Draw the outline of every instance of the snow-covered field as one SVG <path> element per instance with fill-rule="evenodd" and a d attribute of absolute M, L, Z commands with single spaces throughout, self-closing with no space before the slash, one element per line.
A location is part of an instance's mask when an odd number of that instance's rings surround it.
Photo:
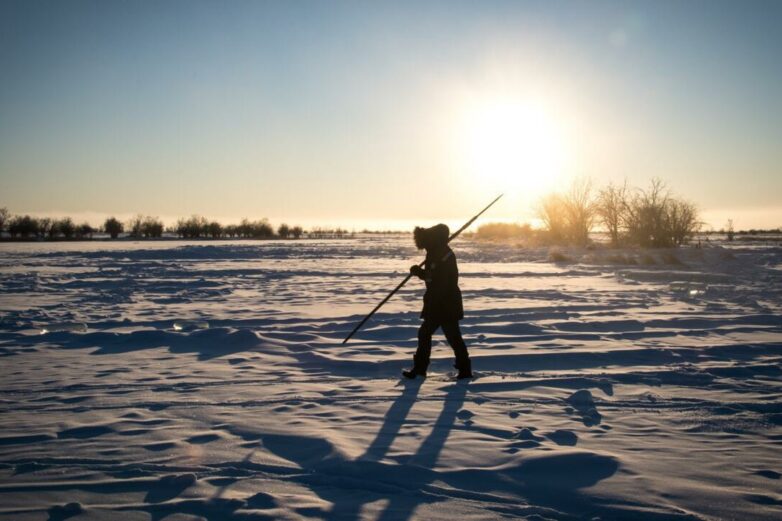
<path fill-rule="evenodd" d="M 8 520 L 371 519 L 782 519 L 782 249 L 770 247 L 714 247 L 666 252 L 561 251 L 568 262 L 552 263 L 549 251 L 456 241 L 467 314 L 463 327 L 477 375 L 472 382 L 450 380 L 451 351 L 441 338 L 434 348 L 433 374 L 425 381 L 399 381 L 398 372 L 409 363 L 414 349 L 422 283 L 410 283 L 346 346 L 340 341 L 420 257 L 404 236 L 340 241 L 0 244 L 0 519 Z"/>

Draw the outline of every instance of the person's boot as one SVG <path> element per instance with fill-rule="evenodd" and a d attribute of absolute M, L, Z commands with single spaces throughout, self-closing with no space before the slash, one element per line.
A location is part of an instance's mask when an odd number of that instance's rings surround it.
<path fill-rule="evenodd" d="M 456 375 L 457 380 L 474 378 L 471 369 L 471 360 L 467 359 L 466 361 L 462 361 L 458 362 L 455 366 L 458 370 L 457 377 Z"/>
<path fill-rule="evenodd" d="M 426 370 L 426 366 L 422 364 L 418 358 L 414 356 L 414 363 L 412 368 L 403 370 L 402 372 L 403 376 L 409 379 L 414 379 L 418 376 L 425 378 L 427 374 Z"/>

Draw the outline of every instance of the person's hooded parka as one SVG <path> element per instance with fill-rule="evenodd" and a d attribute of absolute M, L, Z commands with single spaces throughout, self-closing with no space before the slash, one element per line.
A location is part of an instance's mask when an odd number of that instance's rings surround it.
<path fill-rule="evenodd" d="M 456 260 L 453 252 L 448 245 L 449 229 L 445 224 L 439 224 L 429 228 L 416 228 L 414 232 L 417 247 L 426 249 L 426 255 L 423 280 L 426 284 L 423 309 L 421 313 L 421 318 L 441 323 L 464 319 L 462 298 L 458 283 L 458 272 Z"/>

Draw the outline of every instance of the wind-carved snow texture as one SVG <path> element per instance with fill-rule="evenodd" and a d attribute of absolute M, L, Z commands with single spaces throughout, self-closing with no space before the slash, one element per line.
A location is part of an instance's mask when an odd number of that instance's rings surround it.
<path fill-rule="evenodd" d="M 346 346 L 339 342 L 420 257 L 405 236 L 340 241 L 0 244 L 0 407 L 0 520 L 159 519 L 312 519 L 341 520 L 474 519 L 778 519 L 781 511 L 782 378 L 782 252 L 778 249 L 716 247 L 653 252 L 596 250 L 551 252 L 462 241 L 456 243 L 467 317 L 462 325 L 477 375 L 470 383 L 450 380 L 451 352 L 441 339 L 435 343 L 432 375 L 425 381 L 400 381 L 398 372 L 409 364 L 415 344 L 422 286 L 412 281 Z"/>

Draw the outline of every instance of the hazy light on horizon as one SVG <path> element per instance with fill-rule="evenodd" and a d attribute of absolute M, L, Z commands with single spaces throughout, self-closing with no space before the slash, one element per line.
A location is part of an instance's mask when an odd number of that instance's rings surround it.
<path fill-rule="evenodd" d="M 278 222 L 325 224 L 459 221 L 502 191 L 511 191 L 492 215 L 498 219 L 530 221 L 535 198 L 575 177 L 590 177 L 599 185 L 610 180 L 642 185 L 657 176 L 712 215 L 725 211 L 746 215 L 747 227 L 778 226 L 782 198 L 782 103 L 781 37 L 777 27 L 782 4 L 766 2 L 549 3 L 545 2 L 351 3 L 233 2 L 229 4 L 172 1 L 152 3 L 98 2 L 3 2 L 0 14 L 0 205 L 20 213 L 186 216 L 196 213 L 227 221 L 265 216 Z"/>

